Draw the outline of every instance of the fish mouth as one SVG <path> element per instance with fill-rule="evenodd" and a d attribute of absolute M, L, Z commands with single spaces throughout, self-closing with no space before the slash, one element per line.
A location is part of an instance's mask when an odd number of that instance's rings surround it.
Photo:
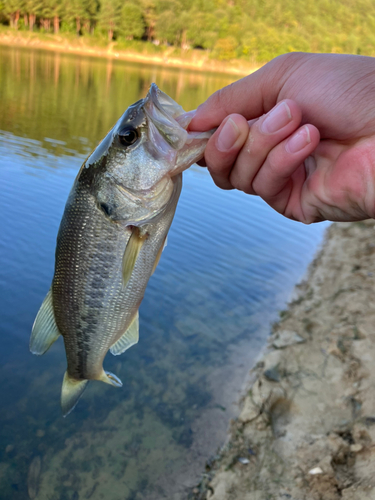
<path fill-rule="evenodd" d="M 160 141 L 156 134 L 156 130 L 161 134 L 163 139 L 175 150 L 179 150 L 185 145 L 188 138 L 188 133 L 184 127 L 175 119 L 184 114 L 184 109 L 171 98 L 160 90 L 155 83 L 152 83 L 148 93 L 144 101 L 144 110 L 148 119 L 151 135 L 150 139 Z"/>
<path fill-rule="evenodd" d="M 178 157 L 182 154 L 186 154 L 189 149 L 197 149 L 197 143 L 201 145 L 199 154 L 192 163 L 202 158 L 206 143 L 213 133 L 213 130 L 205 132 L 188 132 L 187 128 L 193 116 L 193 112 L 187 112 L 177 103 L 170 97 L 159 89 L 155 83 L 152 83 L 148 93 L 144 100 L 143 108 L 147 118 L 148 132 L 148 146 L 153 156 L 159 160 L 165 160 L 171 165 L 178 161 Z M 186 169 L 191 164 L 182 169 L 178 169 L 170 168 L 168 173 L 171 177 Z"/>
<path fill-rule="evenodd" d="M 185 113 L 184 109 L 170 97 L 159 89 L 155 83 L 152 83 L 149 90 L 146 100 L 148 97 L 157 108 L 160 112 L 169 117 L 175 118 Z"/>

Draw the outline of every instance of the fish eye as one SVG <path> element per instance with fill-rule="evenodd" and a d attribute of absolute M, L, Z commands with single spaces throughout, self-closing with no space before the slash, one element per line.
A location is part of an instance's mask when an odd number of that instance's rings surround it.
<path fill-rule="evenodd" d="M 118 134 L 119 139 L 120 143 L 124 146 L 129 146 L 133 144 L 138 140 L 139 136 L 137 130 L 133 128 L 129 127 L 122 129 Z"/>

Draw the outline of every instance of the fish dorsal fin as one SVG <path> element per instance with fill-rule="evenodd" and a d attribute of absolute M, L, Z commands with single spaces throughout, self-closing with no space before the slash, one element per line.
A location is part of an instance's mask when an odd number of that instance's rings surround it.
<path fill-rule="evenodd" d="M 132 230 L 132 233 L 129 239 L 123 256 L 122 267 L 123 281 L 123 285 L 126 286 L 130 278 L 135 266 L 138 256 L 147 237 L 147 233 L 141 234 L 141 229 L 135 226 Z"/>
<path fill-rule="evenodd" d="M 111 346 L 110 351 L 113 355 L 120 355 L 132 346 L 138 342 L 139 338 L 139 315 L 138 310 L 132 322 L 124 334 Z"/>
<path fill-rule="evenodd" d="M 52 299 L 52 291 L 50 288 L 40 308 L 33 325 L 30 341 L 30 351 L 34 354 L 40 355 L 44 354 L 55 341 L 56 341 L 60 334 L 55 320 Z"/>
<path fill-rule="evenodd" d="M 66 371 L 65 373 L 62 386 L 61 397 L 61 404 L 62 412 L 64 417 L 66 416 L 73 410 L 87 385 L 88 380 L 76 380 L 70 377 Z"/>
<path fill-rule="evenodd" d="M 152 271 L 151 275 L 155 272 L 156 268 L 159 263 L 162 253 L 164 249 L 167 245 L 167 236 L 166 236 L 163 243 L 160 248 L 156 257 Z"/>

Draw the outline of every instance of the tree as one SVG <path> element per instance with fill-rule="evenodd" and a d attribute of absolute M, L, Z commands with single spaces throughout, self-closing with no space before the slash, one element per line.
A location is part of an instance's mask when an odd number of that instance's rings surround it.
<path fill-rule="evenodd" d="M 4 7 L 4 13 L 5 13 L 8 18 L 9 16 L 10 27 L 13 28 L 18 29 L 18 22 L 20 17 L 20 13 L 22 8 L 22 2 L 18 0 L 5 0 Z"/>
<path fill-rule="evenodd" d="M 24 11 L 28 14 L 29 28 L 32 32 L 34 28 L 34 27 L 36 23 L 36 19 L 37 15 L 41 12 L 42 5 L 42 1 L 40 0 L 26 0 L 24 6 Z"/>
<path fill-rule="evenodd" d="M 157 17 L 156 4 L 154 0 L 140 0 L 140 5 L 142 9 L 144 20 L 145 18 L 147 40 L 151 42 L 154 37 L 155 26 Z"/>
<path fill-rule="evenodd" d="M 64 19 L 69 25 L 75 24 L 75 28 L 77 36 L 81 35 L 80 34 L 81 28 L 81 23 L 84 18 L 85 14 L 85 8 L 84 10 L 83 0 L 66 0 L 64 4 Z"/>
<path fill-rule="evenodd" d="M 217 28 L 217 20 L 214 13 L 198 12 L 195 8 L 190 11 L 190 23 L 187 29 L 187 38 L 191 45 L 207 49 L 211 49 L 213 48 L 218 37 Z"/>
<path fill-rule="evenodd" d="M 120 0 L 101 0 L 101 6 L 98 18 L 100 26 L 103 30 L 107 31 L 109 42 L 113 39 L 116 29 L 118 29 L 120 20 L 121 8 Z"/>
<path fill-rule="evenodd" d="M 155 27 L 155 31 L 156 37 L 160 40 L 171 44 L 178 45 L 181 41 L 181 35 L 183 27 L 179 21 L 180 21 L 179 15 L 171 10 L 167 10 L 158 15 Z"/>
<path fill-rule="evenodd" d="M 57 0 L 43 0 L 43 2 L 40 11 L 41 20 L 40 18 L 40 24 L 47 32 L 50 31 L 51 21 L 53 18 L 55 26 L 55 17 L 57 17 L 57 24 L 59 27 L 59 17 L 60 5 Z M 54 30 L 56 33 L 56 28 Z M 58 28 L 57 31 L 58 33 Z"/>
<path fill-rule="evenodd" d="M 84 13 L 83 18 L 83 22 L 84 28 L 87 33 L 93 32 L 93 29 L 97 20 L 99 10 L 100 6 L 99 0 L 83 0 Z"/>
<path fill-rule="evenodd" d="M 119 32 L 128 39 L 141 39 L 145 31 L 145 23 L 141 7 L 135 4 L 128 2 L 126 2 L 121 9 L 119 25 Z"/>
<path fill-rule="evenodd" d="M 60 18 L 62 10 L 62 6 L 59 0 L 52 0 L 51 7 L 51 13 L 53 20 L 53 29 L 55 34 L 59 33 L 60 25 Z"/>

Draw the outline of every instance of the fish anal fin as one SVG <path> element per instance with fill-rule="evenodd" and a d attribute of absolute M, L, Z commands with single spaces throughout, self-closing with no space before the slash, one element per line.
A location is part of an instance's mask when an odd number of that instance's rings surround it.
<path fill-rule="evenodd" d="M 54 342 L 56 341 L 60 334 L 55 320 L 52 299 L 52 291 L 50 288 L 38 312 L 33 325 L 29 346 L 30 350 L 33 354 L 41 355 L 45 353 Z"/>
<path fill-rule="evenodd" d="M 167 244 L 167 236 L 166 236 L 157 254 L 152 271 L 151 275 L 155 272 L 156 268 L 159 263 L 162 253 Z"/>
<path fill-rule="evenodd" d="M 137 310 L 134 318 L 132 322 L 128 328 L 122 336 L 111 346 L 110 351 L 113 355 L 120 355 L 132 346 L 138 342 L 139 338 L 139 314 Z"/>
<path fill-rule="evenodd" d="M 131 235 L 129 239 L 123 256 L 122 265 L 123 284 L 125 287 L 130 278 L 133 271 L 139 254 L 142 248 L 143 244 L 147 238 L 147 233 L 142 234 L 140 228 L 136 227 L 133 227 Z"/>
<path fill-rule="evenodd" d="M 101 376 L 96 379 L 115 387 L 122 387 L 122 383 L 120 379 L 115 375 L 113 373 L 109 372 L 103 370 Z"/>
<path fill-rule="evenodd" d="M 61 397 L 61 406 L 64 418 L 73 410 L 82 394 L 87 385 L 88 380 L 76 380 L 70 377 L 66 371 L 65 373 L 62 386 Z"/>

